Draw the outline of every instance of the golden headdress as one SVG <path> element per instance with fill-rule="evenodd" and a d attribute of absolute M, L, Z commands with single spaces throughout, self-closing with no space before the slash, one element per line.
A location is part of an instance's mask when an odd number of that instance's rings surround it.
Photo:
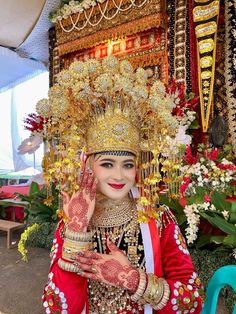
<path fill-rule="evenodd" d="M 154 206 L 158 196 L 158 184 L 161 179 L 159 171 L 160 154 L 165 151 L 165 157 L 168 150 L 168 136 L 174 136 L 177 128 L 177 122 L 171 114 L 172 109 L 175 105 L 166 93 L 164 85 L 159 81 L 149 83 L 146 71 L 140 67 L 134 72 L 130 63 L 125 60 L 121 61 L 110 55 L 101 61 L 92 59 L 85 62 L 76 61 L 71 64 L 69 68 L 60 72 L 57 77 L 57 83 L 49 90 L 49 99 L 41 99 L 36 106 L 37 113 L 45 118 L 45 136 L 47 143 L 46 153 L 43 164 L 45 182 L 49 184 L 56 182 L 58 187 L 71 193 L 80 188 L 77 184 L 77 178 L 81 164 L 81 153 L 90 154 L 100 152 L 118 150 L 132 152 L 138 157 L 139 175 L 139 184 L 141 195 L 141 204 L 147 207 Z M 165 162 L 163 158 L 162 162 L 163 166 Z"/>

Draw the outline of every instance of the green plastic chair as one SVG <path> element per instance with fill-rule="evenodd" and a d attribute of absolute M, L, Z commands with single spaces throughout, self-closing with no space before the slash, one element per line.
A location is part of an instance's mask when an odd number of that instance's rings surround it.
<path fill-rule="evenodd" d="M 203 314 L 214 314 L 216 313 L 218 298 L 219 293 L 222 288 L 227 285 L 232 287 L 236 293 L 236 265 L 227 265 L 222 267 L 215 271 L 209 282 L 206 292 L 206 301 L 203 308 L 202 313 Z M 236 305 L 234 305 L 234 309 L 232 314 L 236 314 Z"/>

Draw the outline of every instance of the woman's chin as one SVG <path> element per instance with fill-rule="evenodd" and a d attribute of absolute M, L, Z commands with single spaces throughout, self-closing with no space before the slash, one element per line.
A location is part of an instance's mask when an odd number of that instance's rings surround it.
<path fill-rule="evenodd" d="M 117 191 L 98 191 L 106 197 L 112 200 L 121 200 L 127 197 L 128 196 L 128 192 L 126 191 L 119 191 L 115 190 Z"/>

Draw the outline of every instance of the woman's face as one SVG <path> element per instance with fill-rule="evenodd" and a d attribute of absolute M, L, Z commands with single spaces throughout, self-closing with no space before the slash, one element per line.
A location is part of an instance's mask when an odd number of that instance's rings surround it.
<path fill-rule="evenodd" d="M 97 190 L 107 197 L 114 200 L 120 200 L 127 196 L 132 186 L 134 185 L 136 172 L 135 165 L 135 156 L 122 156 L 104 155 L 100 155 L 98 154 L 94 156 L 93 155 L 91 165 L 95 176 L 98 180 Z"/>

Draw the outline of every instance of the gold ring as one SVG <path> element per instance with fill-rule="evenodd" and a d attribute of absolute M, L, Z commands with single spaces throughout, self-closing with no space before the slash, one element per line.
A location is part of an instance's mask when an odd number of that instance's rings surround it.
<path fill-rule="evenodd" d="M 84 272 L 80 269 L 77 271 L 77 275 L 83 276 Z"/>
<path fill-rule="evenodd" d="M 92 266 L 91 268 L 91 272 L 96 273 L 97 273 L 97 270 L 95 266 Z"/>

